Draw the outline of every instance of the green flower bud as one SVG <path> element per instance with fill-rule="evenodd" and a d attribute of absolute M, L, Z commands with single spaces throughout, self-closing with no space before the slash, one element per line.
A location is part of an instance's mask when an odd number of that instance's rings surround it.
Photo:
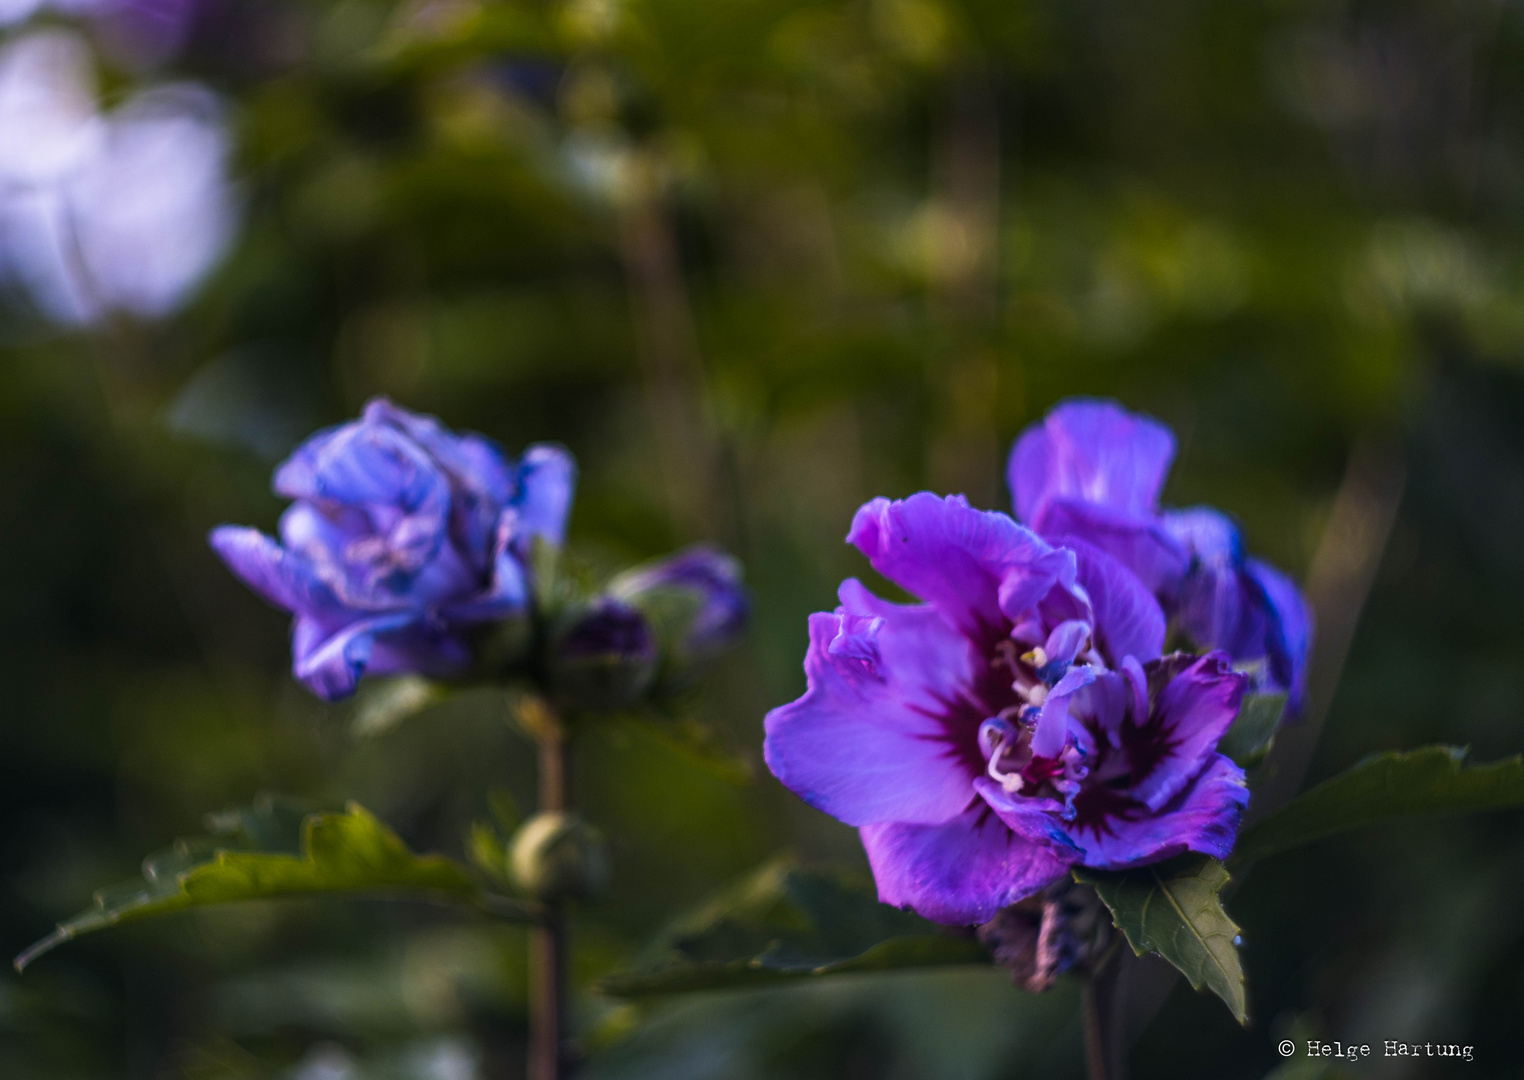
<path fill-rule="evenodd" d="M 516 833 L 509 847 L 509 866 L 514 880 L 533 898 L 547 903 L 594 898 L 606 889 L 610 871 L 607 845 L 601 832 L 573 814 L 558 812 L 541 812 L 530 818 Z"/>
<path fill-rule="evenodd" d="M 658 660 L 657 643 L 646 618 L 638 609 L 607 596 L 568 613 L 552 635 L 547 661 L 553 695 L 559 704 L 574 710 L 609 711 L 623 709 L 635 703 L 650 686 Z"/>

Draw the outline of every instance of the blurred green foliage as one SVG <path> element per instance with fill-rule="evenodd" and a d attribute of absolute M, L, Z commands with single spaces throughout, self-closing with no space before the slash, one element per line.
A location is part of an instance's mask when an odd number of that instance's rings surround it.
<path fill-rule="evenodd" d="M 1004 508 L 1003 455 L 1014 435 L 1062 395 L 1109 393 L 1176 426 L 1182 449 L 1166 500 L 1216 503 L 1242 518 L 1254 548 L 1300 576 L 1311 563 L 1352 446 L 1380 445 L 1406 462 L 1405 498 L 1311 772 L 1317 780 L 1374 751 L 1444 741 L 1491 761 L 1524 742 L 1524 259 L 1524 20 L 1496 0 L 1371 4 L 937 0 L 207 0 L 171 74 L 206 79 L 227 99 L 244 213 L 234 251 L 177 318 L 63 334 L 12 295 L 0 317 L 0 674 L 8 691 L 0 737 L 0 926 L 12 954 L 209 811 L 271 789 L 324 804 L 357 799 L 419 849 L 462 855 L 470 822 L 534 802 L 532 750 L 495 694 L 452 695 L 369 739 L 354 738 L 355 705 L 321 706 L 288 678 L 284 619 L 241 588 L 205 548 L 204 531 L 223 520 L 274 526 L 271 464 L 316 424 L 344 419 L 377 392 L 518 447 L 540 438 L 566 442 L 583 465 L 571 543 L 595 572 L 704 538 L 741 557 L 757 604 L 749 643 L 688 706 L 755 767 L 747 784 L 669 731 L 622 723 L 583 746 L 575 782 L 587 816 L 610 835 L 614 889 L 582 913 L 574 966 L 585 985 L 628 962 L 667 918 L 788 847 L 808 861 L 862 865 L 855 834 L 792 799 L 759 768 L 762 714 L 801 691 L 806 616 L 867 567 L 840 540 L 864 500 L 931 487 Z M 0 1074 L 8 1078 L 466 1078 L 518 1076 L 524 1036 L 523 931 L 425 907 L 295 902 L 198 912 L 81 941 L 0 984 Z M 1512 1077 L 1524 1055 L 1524 844 L 1518 813 L 1353 835 L 1280 857 L 1234 897 L 1255 1026 L 1241 1031 L 1217 1003 L 1179 986 L 1132 1056 L 1137 1076 L 1262 1077 L 1280 1064 L 1274 1042 L 1292 1030 L 1353 1042 L 1432 1038 L 1477 1046 L 1469 1077 Z M 1074 987 L 1033 998 L 984 968 L 627 1005 L 590 995 L 578 1007 L 592 1077 L 1069 1077 L 1080 1069 Z"/>

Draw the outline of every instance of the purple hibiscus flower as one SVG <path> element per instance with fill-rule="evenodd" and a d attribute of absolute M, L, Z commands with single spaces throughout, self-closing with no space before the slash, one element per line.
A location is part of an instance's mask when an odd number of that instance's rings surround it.
<path fill-rule="evenodd" d="M 1201 649 L 1224 649 L 1234 660 L 1264 663 L 1266 684 L 1288 692 L 1288 710 L 1299 711 L 1304 700 L 1312 621 L 1304 599 L 1289 578 L 1266 563 L 1246 556 L 1238 528 L 1226 515 L 1207 507 L 1161 512 L 1158 497 L 1176 450 L 1171 430 L 1154 419 L 1130 413 L 1114 402 L 1074 399 L 1059 404 L 1041 422 L 1028 428 L 1014 444 L 1007 469 L 1017 517 L 1053 543 L 1089 542 L 1119 559 L 1152 589 L 1176 627 Z"/>
<path fill-rule="evenodd" d="M 278 541 L 252 528 L 225 525 L 212 530 L 210 543 L 231 569 L 265 599 L 293 614 L 293 673 L 317 695 L 331 701 L 352 693 L 361 675 L 408 671 L 431 675 L 458 673 L 470 665 L 472 631 L 521 612 L 528 604 L 527 560 L 534 537 L 560 544 L 575 482 L 575 464 L 564 448 L 534 445 L 515 463 L 481 435 L 452 433 L 433 418 L 410 413 L 382 398 L 368 403 L 361 419 L 316 433 L 275 470 L 274 490 L 295 501 L 281 516 Z"/>
<path fill-rule="evenodd" d="M 1236 714 L 1245 679 L 1231 670 L 1226 655 L 1161 658 L 1165 619 L 1154 596 L 1121 562 L 1092 544 L 1056 548 L 1005 515 L 974 510 L 960 497 L 940 498 L 923 493 L 898 503 L 877 499 L 859 510 L 849 535 L 877 571 L 925 602 L 905 606 L 878 599 L 854 579 L 843 583 L 838 610 L 811 616 L 805 696 L 768 714 L 765 759 L 776 777 L 810 804 L 859 829 L 883 900 L 949 924 L 975 924 L 1058 880 L 1075 864 L 1126 867 L 1190 850 L 1222 855 L 1230 848 L 1247 795 L 1241 770 L 1214 749 Z"/>

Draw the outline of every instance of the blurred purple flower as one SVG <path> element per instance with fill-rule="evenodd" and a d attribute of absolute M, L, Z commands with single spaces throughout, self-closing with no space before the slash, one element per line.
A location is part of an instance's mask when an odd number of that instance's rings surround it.
<path fill-rule="evenodd" d="M 293 672 L 317 695 L 331 701 L 351 693 L 361 675 L 408 671 L 429 675 L 455 675 L 470 665 L 473 629 L 521 613 L 528 604 L 528 556 L 535 537 L 560 545 L 575 483 L 575 464 L 564 448 L 533 445 L 518 462 L 510 462 L 492 442 L 476 434 L 454 435 L 433 418 L 416 415 L 379 398 L 368 403 L 361 419 L 316 433 L 277 468 L 273 482 L 277 493 L 296 500 L 280 518 L 280 542 L 249 527 L 221 526 L 211 532 L 210 542 L 231 569 L 264 598 L 293 614 Z"/>
<path fill-rule="evenodd" d="M 89 325 L 115 310 L 155 318 L 175 309 L 219 260 L 233 235 L 234 197 L 227 175 L 228 142 L 217 102 L 205 89 L 190 83 L 154 87 L 139 92 L 109 115 L 97 113 L 91 55 L 81 39 L 62 30 L 29 33 L 0 51 L 0 275 L 21 283 L 50 317 L 65 324 Z"/>
<path fill-rule="evenodd" d="M 843 583 L 838 610 L 811 616 L 806 695 L 767 716 L 765 758 L 774 775 L 811 805 L 859 828 L 883 899 L 945 923 L 974 924 L 1057 880 L 1075 863 L 1113 867 L 1152 861 L 1188 849 L 1223 855 L 1231 845 L 1245 796 L 1241 772 L 1214 748 L 1236 714 L 1245 679 L 1231 671 L 1226 656 L 1160 658 L 1165 622 L 1154 598 L 1129 570 L 1097 547 L 1055 548 L 1003 514 L 975 511 L 960 497 L 939 498 L 923 493 L 898 503 L 877 499 L 859 510 L 849 536 L 878 572 L 926 602 L 907 606 L 881 601 L 854 579 Z"/>
<path fill-rule="evenodd" d="M 173 57 L 186 42 L 198 11 L 205 0 L 0 0 L 0 27 L 17 24 L 49 7 L 61 14 L 87 20 L 93 24 L 104 47 L 114 58 L 136 69 L 155 66 Z"/>
<path fill-rule="evenodd" d="M 1157 500 L 1175 453 L 1175 440 L 1168 428 L 1151 418 L 1130 413 L 1114 402 L 1073 399 L 1057 405 L 1043 421 L 1028 428 L 1014 445 L 1007 470 L 1018 518 L 1054 543 L 1089 542 L 1120 560 L 1151 588 L 1177 627 L 1200 649 L 1224 649 L 1234 660 L 1264 663 L 1267 684 L 1288 692 L 1288 711 L 1298 712 L 1304 699 L 1312 620 L 1304 599 L 1290 579 L 1269 565 L 1245 556 L 1238 528 L 1224 515 L 1207 507 L 1162 513 Z"/>
<path fill-rule="evenodd" d="M 739 563 L 732 557 L 708 545 L 694 545 L 675 554 L 620 574 L 609 586 L 610 594 L 642 609 L 660 625 L 676 666 L 683 667 L 713 658 L 730 646 L 744 629 L 750 609 Z"/>

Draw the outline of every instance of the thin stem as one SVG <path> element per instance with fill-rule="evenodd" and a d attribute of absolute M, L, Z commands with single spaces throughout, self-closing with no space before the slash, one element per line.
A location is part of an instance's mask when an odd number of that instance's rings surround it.
<path fill-rule="evenodd" d="M 1084 980 L 1082 997 L 1085 1050 L 1088 1080 L 1125 1080 L 1124 1042 L 1121 1031 L 1119 965 L 1111 956 L 1109 962 L 1102 962 L 1094 972 Z"/>
<path fill-rule="evenodd" d="M 531 1019 L 528 1070 L 529 1080 L 561 1080 L 570 1075 L 573 1063 L 568 1037 L 568 930 L 566 912 L 561 904 L 548 904 L 530 939 Z M 565 729 L 551 717 L 552 722 L 541 725 L 536 733 L 539 746 L 540 811 L 566 811 L 569 799 L 569 748 Z"/>

